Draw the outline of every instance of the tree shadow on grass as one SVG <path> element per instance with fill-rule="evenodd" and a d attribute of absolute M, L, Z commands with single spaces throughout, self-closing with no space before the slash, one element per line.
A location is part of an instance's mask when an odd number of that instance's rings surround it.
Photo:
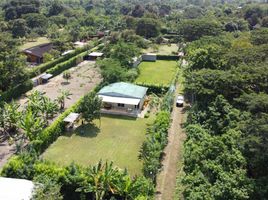
<path fill-rule="evenodd" d="M 91 137 L 89 138 L 97 137 L 98 133 L 100 133 L 100 128 L 93 124 L 84 124 L 80 126 L 75 130 L 75 134 L 80 136 L 83 137 Z"/>
<path fill-rule="evenodd" d="M 106 114 L 102 114 L 101 116 L 106 118 L 115 119 L 126 120 L 137 121 L 138 118 L 134 117 L 119 115 Z"/>

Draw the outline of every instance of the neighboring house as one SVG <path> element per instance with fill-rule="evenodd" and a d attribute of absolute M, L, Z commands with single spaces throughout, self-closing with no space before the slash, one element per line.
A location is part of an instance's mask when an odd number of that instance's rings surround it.
<path fill-rule="evenodd" d="M 27 61 L 31 63 L 36 63 L 38 64 L 43 63 L 43 57 L 45 53 L 47 53 L 52 50 L 52 43 L 48 43 L 44 44 L 36 46 L 23 50 L 23 52 L 27 57 Z"/>
<path fill-rule="evenodd" d="M 134 117 L 138 117 L 143 108 L 144 102 L 146 97 L 146 93 L 148 89 L 148 88 L 128 83 L 122 82 L 117 82 L 119 83 L 114 83 L 104 87 L 98 92 L 98 96 L 102 99 L 103 105 L 103 107 L 101 111 L 103 113 L 112 114 L 125 115 Z"/>
<path fill-rule="evenodd" d="M 0 177 L 0 199 L 3 200 L 28 200 L 32 199 L 33 194 L 34 190 L 35 187 L 33 182 L 28 180 L 21 179 L 9 178 Z"/>

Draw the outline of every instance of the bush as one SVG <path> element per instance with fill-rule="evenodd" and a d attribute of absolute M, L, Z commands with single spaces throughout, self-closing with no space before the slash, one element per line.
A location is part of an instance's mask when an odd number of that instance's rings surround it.
<path fill-rule="evenodd" d="M 145 87 L 149 88 L 148 89 L 147 93 L 148 91 L 148 95 L 149 94 L 153 93 L 159 95 L 166 93 L 168 91 L 169 87 L 168 85 L 161 85 L 151 84 L 136 82 L 135 84 Z"/>
<path fill-rule="evenodd" d="M 64 56 L 59 57 L 59 58 L 46 63 L 40 65 L 34 68 L 30 71 L 29 76 L 32 78 L 44 72 L 45 72 L 50 69 L 63 62 L 65 62 L 71 58 L 88 50 L 92 46 L 85 46 L 87 47 L 79 48 L 78 48 L 72 52 Z"/>
<path fill-rule="evenodd" d="M 139 156 L 143 161 L 143 172 L 145 176 L 145 177 L 150 178 L 155 184 L 156 182 L 156 177 L 161 168 L 161 162 L 163 155 L 163 151 L 168 142 L 168 131 L 170 123 L 170 115 L 169 111 L 162 111 L 158 113 L 154 122 L 148 130 L 147 133 L 148 135 L 145 142 L 143 144 L 140 152 L 140 156 Z"/>
<path fill-rule="evenodd" d="M 175 55 L 157 55 L 157 60 L 179 60 L 179 56 Z"/>
<path fill-rule="evenodd" d="M 91 166 L 87 168 L 74 164 L 73 163 L 66 167 L 59 166 L 53 163 L 40 160 L 33 154 L 30 153 L 13 156 L 1 171 L 1 176 L 8 177 L 29 179 L 30 180 L 34 180 L 42 184 L 42 187 L 45 186 L 46 190 L 35 190 L 35 195 L 42 195 L 47 194 L 49 197 L 54 191 L 59 198 L 62 194 L 65 199 L 81 199 L 81 196 L 86 197 L 83 199 L 95 199 L 97 192 L 104 192 L 104 199 L 112 199 L 113 196 L 116 199 L 126 199 L 129 197 L 135 199 L 140 196 L 152 197 L 155 191 L 151 181 L 142 176 L 131 178 L 127 171 L 118 169 L 119 168 L 114 167 L 112 163 L 104 163 L 100 162 L 95 166 Z M 109 184 L 109 187 L 101 187 L 105 184 Z M 92 190 L 88 188 L 95 188 L 98 190 Z M 105 178 L 109 179 L 108 183 Z M 53 186 L 61 186 L 60 188 Z"/>
<path fill-rule="evenodd" d="M 14 87 L 7 91 L 2 93 L 1 95 L 0 93 L 0 101 L 9 101 L 16 98 L 20 97 L 20 96 L 33 88 L 33 82 L 30 80 L 28 80 Z"/>
<path fill-rule="evenodd" d="M 58 75 L 64 71 L 68 69 L 70 69 L 70 68 L 75 66 L 83 61 L 83 57 L 89 52 L 84 52 L 64 62 L 59 64 L 52 68 L 48 70 L 47 69 L 47 73 L 53 74 L 53 76 L 57 76 Z"/>
<path fill-rule="evenodd" d="M 78 102 L 71 107 L 69 108 L 63 113 L 48 127 L 42 131 L 38 137 L 39 138 L 31 143 L 33 147 L 37 152 L 41 153 L 52 143 L 61 135 L 64 133 L 65 129 L 65 127 L 64 118 L 68 116 L 71 112 L 75 112 L 77 109 L 83 98 L 83 96 Z"/>

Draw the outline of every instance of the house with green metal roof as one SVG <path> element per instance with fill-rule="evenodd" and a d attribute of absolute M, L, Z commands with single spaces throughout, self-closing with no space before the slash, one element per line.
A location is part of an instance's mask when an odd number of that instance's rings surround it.
<path fill-rule="evenodd" d="M 98 96 L 102 99 L 103 105 L 103 107 L 101 111 L 102 113 L 111 114 L 116 114 L 137 117 L 141 111 L 142 111 L 148 88 L 129 83 L 123 82 L 118 82 L 106 86 L 101 89 L 98 93 Z"/>

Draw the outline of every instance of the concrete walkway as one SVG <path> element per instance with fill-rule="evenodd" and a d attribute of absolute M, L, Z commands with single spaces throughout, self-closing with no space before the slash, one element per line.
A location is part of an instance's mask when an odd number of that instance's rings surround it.
<path fill-rule="evenodd" d="M 176 179 L 178 168 L 178 161 L 182 159 L 182 151 L 183 143 L 186 137 L 185 133 L 183 132 L 182 125 L 184 117 L 183 110 L 184 109 L 176 107 L 176 100 L 178 92 L 176 92 L 174 104 L 174 108 L 172 114 L 172 121 L 171 126 L 169 132 L 168 141 L 169 141 L 164 151 L 165 154 L 163 162 L 162 161 L 163 168 L 158 176 L 157 181 L 156 191 L 157 189 L 156 196 L 156 200 L 170 200 L 174 199 L 176 188 Z"/>

